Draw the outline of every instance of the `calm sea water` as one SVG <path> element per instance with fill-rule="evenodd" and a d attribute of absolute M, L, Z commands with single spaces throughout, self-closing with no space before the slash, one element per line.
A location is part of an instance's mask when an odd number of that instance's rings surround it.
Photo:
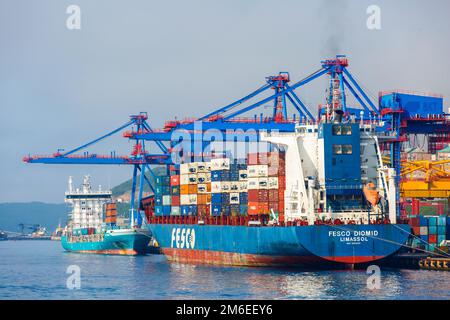
<path fill-rule="evenodd" d="M 369 290 L 366 285 L 367 277 L 365 271 L 316 271 L 285 270 L 262 268 L 244 268 L 189 265 L 168 263 L 162 254 L 136 257 L 92 255 L 63 252 L 59 242 L 49 241 L 1 241 L 0 246 L 0 299 L 197 299 L 450 299 L 450 272 L 407 270 L 381 271 L 381 290 Z M 66 283 L 68 275 L 66 271 L 69 265 L 78 265 L 81 271 L 81 289 L 67 290 Z"/>

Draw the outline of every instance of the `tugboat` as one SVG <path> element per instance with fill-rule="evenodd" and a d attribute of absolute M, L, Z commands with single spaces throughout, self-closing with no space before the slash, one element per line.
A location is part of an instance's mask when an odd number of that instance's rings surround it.
<path fill-rule="evenodd" d="M 98 190 L 92 190 L 90 182 L 90 175 L 85 175 L 83 181 L 81 188 L 74 189 L 72 177 L 69 177 L 69 189 L 65 194 L 65 202 L 72 206 L 72 210 L 69 216 L 69 222 L 65 229 L 61 238 L 61 242 L 64 249 L 71 252 L 123 255 L 138 255 L 147 253 L 149 244 L 151 237 L 148 230 L 140 228 L 138 221 L 134 219 L 130 219 L 130 225 L 125 227 L 116 224 L 117 220 L 116 205 L 112 200 L 112 191 L 102 191 L 100 186 Z"/>

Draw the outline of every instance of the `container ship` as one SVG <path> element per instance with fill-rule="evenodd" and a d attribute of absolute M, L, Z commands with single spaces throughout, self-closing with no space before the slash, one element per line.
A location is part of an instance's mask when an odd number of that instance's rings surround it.
<path fill-rule="evenodd" d="M 84 176 L 83 183 L 80 189 L 74 189 L 72 177 L 69 178 L 69 189 L 65 195 L 65 202 L 72 206 L 72 210 L 69 216 L 69 222 L 65 229 L 61 238 L 61 242 L 64 249 L 71 252 L 124 255 L 137 255 L 147 253 L 150 240 L 150 235 L 148 230 L 135 227 L 131 221 L 131 226 L 125 227 L 121 227 L 116 224 L 117 218 L 116 204 L 112 202 L 112 195 L 111 191 L 96 190 L 92 190 L 89 176 Z"/>
<path fill-rule="evenodd" d="M 376 261 L 396 253 L 409 239 L 411 229 L 410 225 L 397 222 L 397 186 L 394 169 L 383 164 L 379 143 L 392 138 L 389 133 L 379 130 L 383 125 L 380 120 L 358 121 L 354 116 L 343 113 L 339 104 L 342 99 L 338 84 L 334 85 L 330 102 L 324 109 L 316 123 L 296 122 L 294 132 L 259 132 L 259 145 L 265 144 L 266 152 L 247 153 L 241 158 L 226 156 L 226 152 L 214 155 L 207 161 L 182 163 L 168 168 L 167 175 L 158 177 L 155 196 L 142 199 L 149 228 L 169 261 L 188 263 L 199 263 L 244 266 L 287 266 L 321 268 L 347 268 Z"/>

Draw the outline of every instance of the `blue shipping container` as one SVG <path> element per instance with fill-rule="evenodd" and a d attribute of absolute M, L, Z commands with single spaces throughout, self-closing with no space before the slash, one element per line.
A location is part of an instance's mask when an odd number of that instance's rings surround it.
<path fill-rule="evenodd" d="M 155 215 L 158 216 L 162 216 L 163 214 L 163 206 L 155 206 L 154 209 Z"/>
<path fill-rule="evenodd" d="M 166 216 L 170 215 L 171 211 L 171 207 L 170 205 L 167 205 L 163 206 L 163 215 Z"/>
<path fill-rule="evenodd" d="M 248 193 L 246 192 L 242 192 L 238 194 L 240 195 L 239 196 L 240 204 L 244 204 L 247 205 L 248 203 Z"/>
<path fill-rule="evenodd" d="M 216 204 L 221 204 L 222 202 L 222 194 L 220 193 L 212 193 L 211 196 L 211 203 Z"/>
<path fill-rule="evenodd" d="M 212 204 L 211 207 L 211 215 L 214 216 L 220 216 L 222 210 L 222 206 L 220 205 Z"/>
<path fill-rule="evenodd" d="M 222 170 L 215 170 L 211 171 L 211 181 L 215 182 L 222 181 L 223 181 L 222 176 Z"/>
<path fill-rule="evenodd" d="M 227 206 L 222 206 L 222 215 L 225 216 L 229 216 L 231 213 L 231 209 L 229 205 L 225 205 Z"/>
<path fill-rule="evenodd" d="M 155 195 L 155 205 L 160 206 L 161 206 L 163 202 L 162 198 L 163 199 L 162 195 Z"/>
<path fill-rule="evenodd" d="M 437 234 L 437 227 L 435 226 L 429 226 L 428 228 L 428 232 L 429 236 L 431 234 Z"/>
<path fill-rule="evenodd" d="M 180 208 L 180 213 L 182 216 L 186 216 L 189 215 L 189 206 L 187 205 L 181 205 Z"/>
<path fill-rule="evenodd" d="M 436 226 L 437 224 L 437 217 L 428 217 L 428 225 L 431 226 Z"/>

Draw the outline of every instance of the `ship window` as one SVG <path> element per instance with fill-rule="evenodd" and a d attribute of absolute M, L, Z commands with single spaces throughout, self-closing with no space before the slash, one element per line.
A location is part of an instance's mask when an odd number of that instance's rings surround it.
<path fill-rule="evenodd" d="M 347 145 L 343 145 L 342 148 L 342 153 L 345 154 L 352 154 L 352 145 L 346 144 Z"/>
<path fill-rule="evenodd" d="M 342 134 L 345 135 L 350 135 L 352 134 L 352 130 L 351 126 L 347 125 L 343 126 L 342 127 Z"/>
<path fill-rule="evenodd" d="M 334 144 L 333 147 L 333 154 L 342 154 L 342 145 L 340 145 Z"/>
<path fill-rule="evenodd" d="M 333 125 L 332 129 L 333 133 L 333 135 L 340 135 L 342 134 L 341 127 L 340 125 Z"/>

